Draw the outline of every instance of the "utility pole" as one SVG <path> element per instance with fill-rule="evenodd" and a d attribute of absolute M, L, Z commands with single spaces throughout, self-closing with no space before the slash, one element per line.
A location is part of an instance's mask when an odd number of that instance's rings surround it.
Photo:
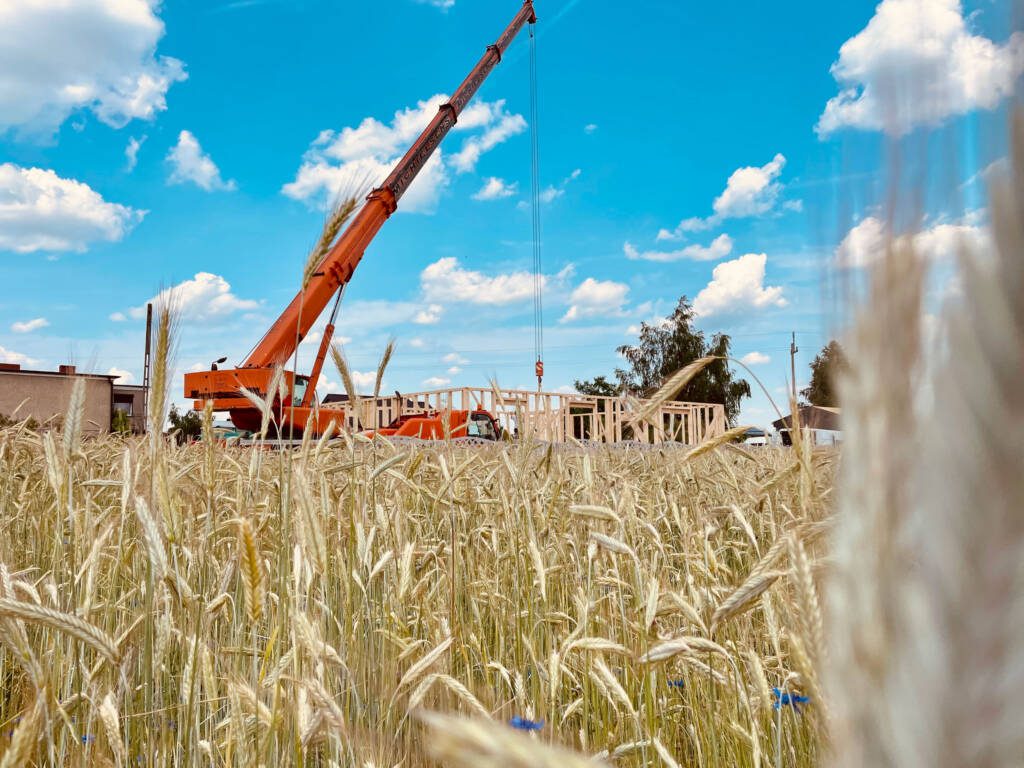
<path fill-rule="evenodd" d="M 150 390 L 151 356 L 152 323 L 153 309 L 152 302 L 147 305 L 145 348 L 144 365 L 143 369 L 144 405 L 145 419 L 143 423 L 143 431 L 145 431 L 149 422 L 149 409 L 150 405 L 149 398 Z"/>
<path fill-rule="evenodd" d="M 797 398 L 797 394 L 795 372 L 795 357 L 797 352 L 799 351 L 795 340 L 795 332 L 792 332 L 790 351 L 791 363 L 791 378 L 792 400 L 794 404 L 794 408 Z"/>

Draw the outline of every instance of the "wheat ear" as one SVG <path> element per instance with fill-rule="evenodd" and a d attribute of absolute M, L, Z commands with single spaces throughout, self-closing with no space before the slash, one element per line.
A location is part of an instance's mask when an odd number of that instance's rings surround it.
<path fill-rule="evenodd" d="M 251 524 L 245 518 L 239 522 L 239 555 L 240 571 L 244 588 L 244 595 L 247 614 L 253 625 L 261 619 L 265 600 L 265 588 L 259 551 L 255 539 Z"/>
<path fill-rule="evenodd" d="M 467 768 L 594 768 L 605 764 L 562 749 L 542 744 L 501 724 L 487 721 L 465 719 L 429 712 L 419 712 L 416 717 L 430 730 L 431 737 L 426 741 L 428 751 L 439 763 Z"/>
<path fill-rule="evenodd" d="M 46 626 L 69 635 L 90 646 L 116 667 L 120 659 L 120 653 L 115 641 L 101 629 L 75 616 L 34 604 L 4 598 L 0 598 L 0 617 L 17 619 Z"/>

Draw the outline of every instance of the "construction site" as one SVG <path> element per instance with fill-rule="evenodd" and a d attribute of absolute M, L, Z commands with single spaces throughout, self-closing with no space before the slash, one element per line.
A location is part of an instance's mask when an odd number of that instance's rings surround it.
<path fill-rule="evenodd" d="M 670 400 L 651 407 L 643 400 L 544 392 L 544 335 L 541 212 L 537 110 L 536 17 L 532 1 L 526 0 L 520 10 L 408 149 L 384 181 L 361 200 L 356 197 L 338 200 L 308 261 L 298 293 L 240 365 L 233 368 L 217 368 L 224 358 L 207 370 L 185 374 L 184 396 L 192 400 L 197 411 L 210 406 L 215 412 L 228 412 L 235 427 L 250 433 L 267 433 L 266 412 L 276 414 L 271 427 L 278 436 L 324 435 L 330 430 L 364 431 L 385 436 L 421 439 L 524 437 L 548 441 L 588 440 L 604 443 L 636 442 L 645 443 L 680 442 L 691 446 L 722 435 L 727 425 L 722 404 L 677 402 Z M 400 201 L 519 33 L 529 27 L 532 167 L 532 237 L 534 293 L 534 369 L 537 391 L 463 387 L 423 392 L 398 393 L 392 398 L 371 397 L 367 404 L 351 387 L 344 399 L 318 404 L 316 393 L 326 359 L 333 354 L 340 370 L 344 368 L 343 356 L 331 347 L 345 289 L 379 231 L 399 208 Z M 319 318 L 332 306 L 310 374 L 285 369 Z M 630 409 L 644 411 L 642 423 L 628 417 Z"/>
<path fill-rule="evenodd" d="M 227 416 L 240 434 L 292 439 L 343 431 L 428 440 L 455 438 L 500 439 L 524 438 L 554 442 L 585 441 L 601 443 L 698 444 L 721 435 L 728 428 L 724 404 L 676 401 L 674 392 L 653 406 L 643 398 L 653 392 L 631 392 L 628 398 L 545 390 L 543 243 L 541 233 L 541 191 L 537 103 L 536 18 L 533 3 L 527 0 L 417 137 L 381 183 L 371 189 L 340 195 L 304 268 L 294 297 L 240 363 L 225 367 L 225 356 L 205 370 L 187 372 L 181 392 L 197 412 L 208 408 Z M 334 347 L 335 329 L 347 285 L 358 279 L 357 269 L 415 181 L 515 39 L 527 29 L 529 38 L 531 173 L 530 211 L 533 289 L 533 358 L 523 360 L 523 367 L 533 366 L 537 389 L 505 389 L 498 386 L 457 386 L 366 398 L 346 384 L 346 395 L 316 398 L 326 361 L 343 359 L 343 353 Z M 67 383 L 77 375 L 73 367 L 61 366 L 58 379 L 11 364 L 0 370 L 0 411 L 51 426 L 68 403 Z M 130 389 L 113 387 L 111 377 L 89 376 L 90 433 L 107 431 L 117 415 L 122 432 L 126 415 L 131 432 L 144 431 L 151 374 L 152 306 L 147 315 L 143 384 Z M 310 372 L 292 370 L 298 347 L 325 313 L 328 317 Z M 158 312 L 174 311 L 171 305 L 156 308 Z"/>

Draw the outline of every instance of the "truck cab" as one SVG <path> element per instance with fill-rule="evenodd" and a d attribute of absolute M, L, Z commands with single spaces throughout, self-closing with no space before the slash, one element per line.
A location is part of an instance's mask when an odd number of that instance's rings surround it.
<path fill-rule="evenodd" d="M 442 440 L 446 438 L 445 421 L 441 412 L 434 412 L 401 415 L 386 427 L 366 433 L 370 437 L 377 435 L 388 437 L 398 436 L 430 440 Z M 469 437 L 495 441 L 500 439 L 501 429 L 492 415 L 486 411 L 453 410 L 447 413 L 448 431 L 452 438 Z"/>

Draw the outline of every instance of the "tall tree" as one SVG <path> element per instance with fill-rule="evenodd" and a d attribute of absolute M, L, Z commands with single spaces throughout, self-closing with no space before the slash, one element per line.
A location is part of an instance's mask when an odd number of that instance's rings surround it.
<path fill-rule="evenodd" d="M 574 385 L 577 392 L 584 395 L 608 397 L 613 397 L 620 394 L 620 386 L 608 380 L 604 375 L 600 375 L 591 380 L 575 380 Z"/>
<path fill-rule="evenodd" d="M 624 356 L 629 365 L 629 369 L 617 369 L 615 374 L 624 390 L 640 396 L 650 394 L 658 388 L 666 378 L 693 361 L 706 356 L 729 357 L 732 339 L 726 334 L 716 332 L 708 341 L 703 332 L 693 328 L 694 312 L 685 294 L 680 299 L 674 312 L 663 322 L 656 325 L 642 324 L 638 345 L 618 347 L 618 352 Z M 736 379 L 726 359 L 717 359 L 706 367 L 686 385 L 675 398 L 681 401 L 722 403 L 730 426 L 735 425 L 742 399 L 751 395 L 749 383 L 743 379 Z"/>
<path fill-rule="evenodd" d="M 197 411 L 189 410 L 184 413 L 179 413 L 176 406 L 172 404 L 168 417 L 171 427 L 171 432 L 175 433 L 177 442 L 183 444 L 198 439 L 202 433 L 202 418 Z"/>
<path fill-rule="evenodd" d="M 832 340 L 823 348 L 810 365 L 812 374 L 809 386 L 800 392 L 801 396 L 812 405 L 827 407 L 838 407 L 839 401 L 836 385 L 839 376 L 847 369 L 849 364 L 842 346 L 837 341 Z"/>

